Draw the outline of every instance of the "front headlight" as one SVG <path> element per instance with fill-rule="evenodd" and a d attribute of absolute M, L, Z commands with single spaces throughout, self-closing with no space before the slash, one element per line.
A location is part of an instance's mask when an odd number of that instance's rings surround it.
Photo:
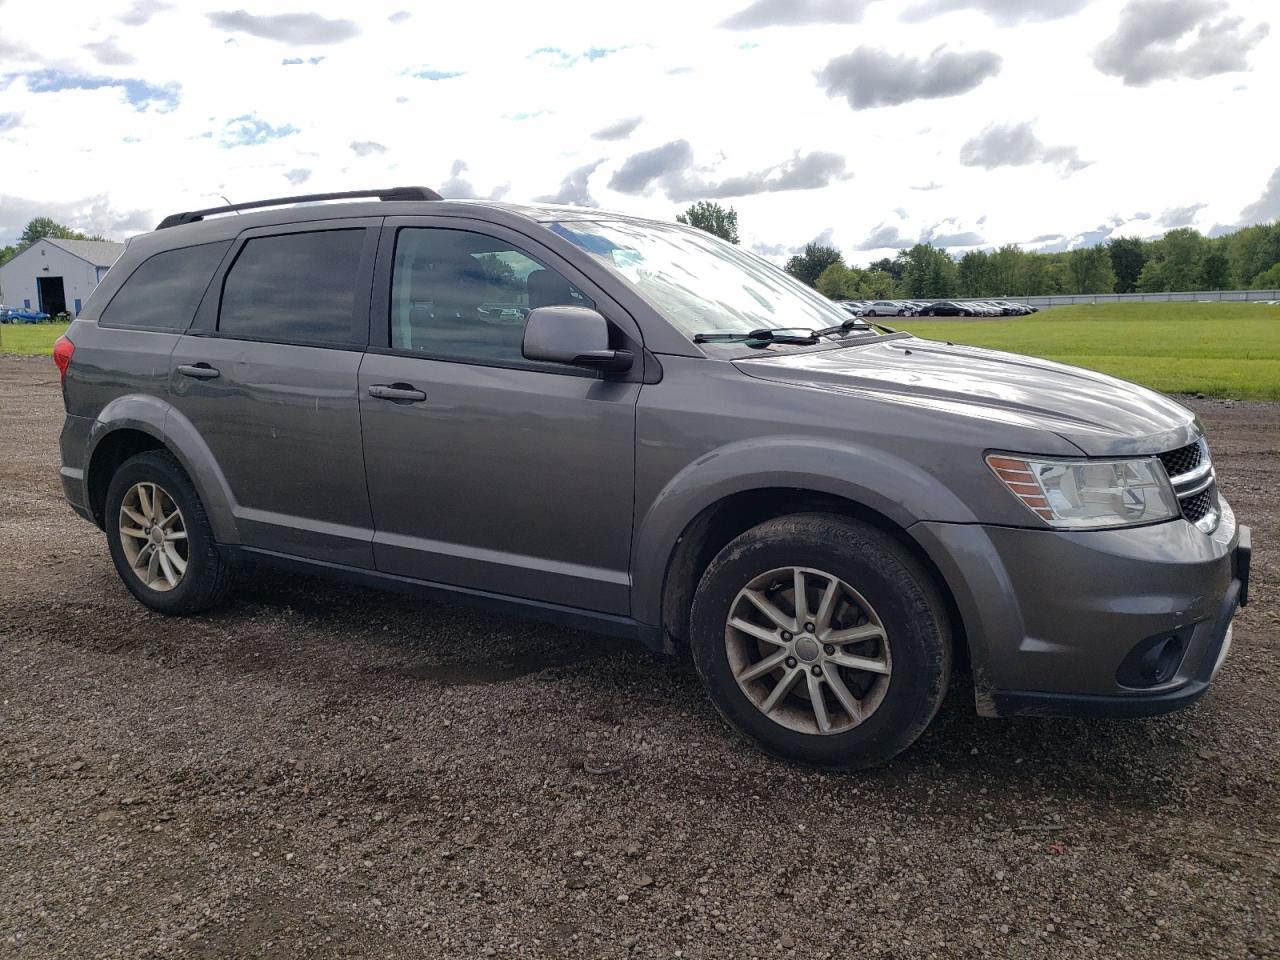
<path fill-rule="evenodd" d="M 1114 460 L 1038 460 L 998 454 L 986 456 L 986 463 L 1007 488 L 1036 515 L 1052 526 L 1069 529 L 1080 529 L 1137 525 L 1171 519 L 1180 515 L 1180 506 L 1162 465 L 1155 457 Z"/>

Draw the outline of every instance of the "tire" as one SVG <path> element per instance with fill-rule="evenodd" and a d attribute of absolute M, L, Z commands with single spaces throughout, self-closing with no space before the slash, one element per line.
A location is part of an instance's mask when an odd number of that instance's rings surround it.
<path fill-rule="evenodd" d="M 910 746 L 928 726 L 945 696 L 951 672 L 952 642 L 945 604 L 929 573 L 893 537 L 870 525 L 834 514 L 808 513 L 772 519 L 741 534 L 716 556 L 702 576 L 692 607 L 690 637 L 692 658 L 714 705 L 729 726 L 775 756 L 827 769 L 857 769 L 883 764 Z M 820 620 L 825 583 L 838 578 L 842 598 L 832 605 L 844 612 L 809 637 L 836 639 L 837 646 L 807 642 L 805 633 L 793 634 L 791 647 L 778 642 L 789 635 L 780 629 L 768 643 L 760 639 L 757 625 L 749 635 L 729 625 L 753 618 L 774 626 L 745 591 L 753 583 L 757 594 L 777 599 L 776 611 L 787 615 L 786 568 L 801 567 L 807 606 Z M 736 677 L 790 652 L 792 656 L 773 671 L 740 685 Z M 829 674 L 834 672 L 863 715 L 859 720 L 843 707 Z M 849 654 L 878 671 L 851 670 L 826 658 L 834 648 L 837 656 Z M 880 629 L 882 638 L 861 643 L 844 640 L 851 632 Z M 767 713 L 764 708 L 790 674 L 794 679 Z M 769 581 L 776 574 L 784 592 L 770 593 Z M 810 695 L 815 684 L 823 705 L 820 712 Z M 827 716 L 828 732 L 819 730 L 819 712 Z"/>
<path fill-rule="evenodd" d="M 106 497 L 104 524 L 112 560 L 124 584 L 139 601 L 151 609 L 167 615 L 186 615 L 208 610 L 224 600 L 232 584 L 232 567 L 218 549 L 206 512 L 191 481 L 175 457 L 166 450 L 148 450 L 125 461 L 111 478 Z M 168 514 L 175 505 L 178 513 L 168 533 L 176 538 L 159 551 L 154 545 L 146 556 L 165 552 L 164 563 L 150 565 L 156 586 L 144 582 L 146 574 L 134 568 L 150 537 L 127 536 L 126 531 L 141 530 L 150 533 L 150 528 L 133 518 L 150 519 L 143 505 L 152 500 L 161 505 L 159 514 Z M 177 561 L 167 559 L 175 553 L 185 565 L 174 585 L 165 581 L 171 572 L 178 573 Z M 126 497 L 130 498 L 128 512 L 122 512 Z M 179 526 L 186 537 L 177 540 Z M 139 500 L 138 485 L 145 493 Z M 139 570 L 148 565 L 138 563 Z"/>

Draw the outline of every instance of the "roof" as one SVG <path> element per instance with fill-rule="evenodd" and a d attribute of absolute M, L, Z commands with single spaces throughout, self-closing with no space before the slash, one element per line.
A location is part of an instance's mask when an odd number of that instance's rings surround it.
<path fill-rule="evenodd" d="M 656 223 L 670 224 L 670 221 L 660 221 L 653 218 L 615 211 L 574 205 L 562 205 L 542 203 L 527 204 L 493 201 L 468 201 L 454 201 L 507 210 L 513 213 L 538 222 L 546 222 L 620 220 L 631 222 Z"/>
<path fill-rule="evenodd" d="M 70 240 L 50 238 L 44 238 L 51 244 L 95 266 L 110 268 L 125 250 L 125 244 L 116 242 L 85 240 Z"/>
<path fill-rule="evenodd" d="M 664 223 L 628 214 L 580 207 L 540 204 L 526 205 L 486 200 L 384 200 L 372 199 L 343 202 L 308 202 L 240 211 L 216 209 L 202 215 L 200 219 L 178 223 L 130 238 L 129 252 L 138 256 L 138 262 L 155 253 L 175 248 L 233 239 L 247 230 L 279 225 L 344 219 L 383 218 L 422 216 L 479 219 L 491 224 L 519 230 L 530 222 L 545 225 L 552 222 L 589 221 L 622 221 L 638 223 Z"/>

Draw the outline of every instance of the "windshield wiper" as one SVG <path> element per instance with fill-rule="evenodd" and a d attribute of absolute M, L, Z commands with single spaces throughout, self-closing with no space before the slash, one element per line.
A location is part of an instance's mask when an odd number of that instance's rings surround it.
<path fill-rule="evenodd" d="M 837 325 L 813 331 L 815 336 L 819 337 L 846 333 L 856 330 L 881 330 L 887 333 L 897 333 L 895 329 L 860 318 L 851 318 Z"/>
<path fill-rule="evenodd" d="M 744 341 L 753 341 L 759 343 L 798 344 L 813 344 L 818 342 L 819 334 L 811 331 L 802 334 L 790 332 L 801 328 L 761 328 L 747 332 L 731 331 L 721 331 L 695 334 L 692 340 L 696 343 Z"/>

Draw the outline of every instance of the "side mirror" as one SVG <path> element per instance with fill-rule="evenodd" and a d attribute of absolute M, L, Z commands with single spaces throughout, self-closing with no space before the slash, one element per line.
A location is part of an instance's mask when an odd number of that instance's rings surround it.
<path fill-rule="evenodd" d="M 559 363 L 608 371 L 622 371 L 631 368 L 634 358 L 630 351 L 610 348 L 608 322 L 597 310 L 575 306 L 547 306 L 534 309 L 527 316 L 523 335 L 522 354 L 528 360 Z"/>

